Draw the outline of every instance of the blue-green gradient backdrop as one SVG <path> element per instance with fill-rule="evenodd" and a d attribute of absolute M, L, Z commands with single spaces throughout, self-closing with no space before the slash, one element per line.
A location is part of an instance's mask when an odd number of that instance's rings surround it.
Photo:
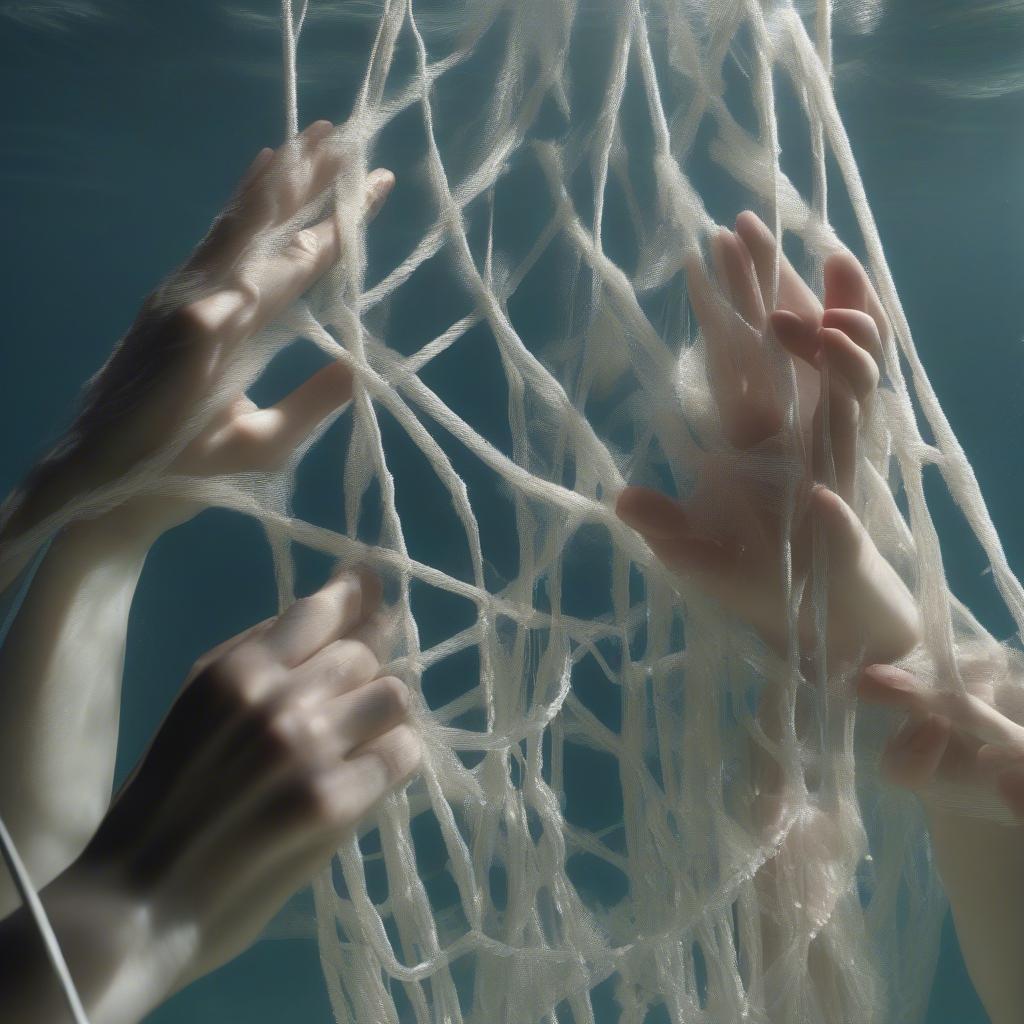
<path fill-rule="evenodd" d="M 281 86 L 275 0 L 250 0 L 256 19 L 221 0 L 41 0 L 34 2 L 0 2 L 0 221 L 3 231 L 0 390 L 0 486 L 9 490 L 65 422 L 81 382 L 98 367 L 148 291 L 191 250 L 255 151 L 281 139 Z M 1024 261 L 1024 143 L 1020 134 L 1024 100 L 1014 88 L 1024 36 L 1020 5 L 946 0 L 898 0 L 899 10 L 883 16 L 872 36 L 839 39 L 838 95 L 900 292 L 931 378 L 979 477 L 1015 570 L 1024 570 L 1022 423 L 1020 269 Z M 269 562 L 252 525 L 211 512 L 159 542 L 146 569 L 134 608 L 129 638 L 120 764 L 123 771 L 140 753 L 195 655 L 267 614 L 274 597 Z M 331 1018 L 312 938 L 265 939 L 238 961 L 176 997 L 151 1017 L 157 1024 L 328 1022 Z M 302 120 L 343 117 L 369 47 L 372 24 L 312 52 Z M 966 543 L 954 508 L 938 505 L 951 585 L 1001 637 L 1009 632 L 974 543 Z M 985 1022 L 947 922 L 928 1024 Z"/>

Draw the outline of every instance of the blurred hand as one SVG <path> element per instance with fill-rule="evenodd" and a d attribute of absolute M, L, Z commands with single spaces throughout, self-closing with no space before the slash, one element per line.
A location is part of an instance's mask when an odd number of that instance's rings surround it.
<path fill-rule="evenodd" d="M 272 469 L 282 464 L 328 415 L 351 398 L 349 371 L 338 363 L 323 369 L 270 409 L 258 409 L 227 374 L 240 347 L 274 321 L 342 255 L 336 222 L 331 217 L 299 231 L 348 164 L 348 156 L 330 122 L 320 120 L 276 151 L 265 148 L 256 158 L 228 206 L 186 264 L 147 301 L 132 327 L 86 390 L 82 410 L 57 450 L 30 476 L 12 533 L 62 506 L 78 494 L 118 479 L 169 442 L 192 416 L 214 402 L 212 415 L 167 472 L 199 476 Z M 360 207 L 365 218 L 373 218 L 395 182 L 390 172 L 379 168 L 368 176 Z M 177 522 L 198 510 L 163 499 L 145 499 L 146 509 Z"/>
<path fill-rule="evenodd" d="M 719 286 L 717 290 L 697 260 L 688 265 L 689 291 L 704 339 L 708 376 L 728 451 L 707 456 L 695 473 L 698 483 L 693 497 L 682 503 L 647 488 L 627 487 L 618 498 L 617 514 L 642 535 L 662 563 L 694 582 L 725 609 L 755 627 L 767 643 L 782 653 L 787 645 L 783 563 L 785 490 L 789 463 L 783 445 L 784 405 L 773 384 L 779 352 L 766 337 L 768 327 L 794 363 L 799 390 L 802 422 L 804 461 L 792 538 L 794 587 L 806 582 L 811 563 L 813 530 L 820 526 L 828 572 L 828 652 L 831 663 L 896 659 L 920 641 L 918 613 L 910 593 L 877 549 L 848 503 L 854 495 L 861 410 L 870 404 L 878 383 L 885 317 L 864 270 L 849 252 L 834 253 L 825 263 L 825 308 L 783 256 L 777 311 L 766 312 L 765 299 L 770 293 L 775 240 L 764 224 L 749 210 L 738 217 L 735 231 L 721 229 L 712 240 L 712 259 Z M 802 653 L 813 651 L 817 632 L 810 590 L 807 585 L 798 618 Z M 828 417 L 829 450 L 821 442 L 824 416 Z"/>

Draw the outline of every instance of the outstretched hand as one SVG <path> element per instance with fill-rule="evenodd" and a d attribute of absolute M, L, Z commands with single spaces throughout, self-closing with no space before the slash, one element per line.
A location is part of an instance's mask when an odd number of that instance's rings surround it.
<path fill-rule="evenodd" d="M 851 507 L 856 479 L 861 412 L 870 405 L 878 382 L 885 317 L 863 268 L 849 252 L 837 252 L 825 262 L 825 308 L 784 257 L 781 266 L 777 310 L 768 311 L 776 240 L 753 212 L 739 216 L 735 231 L 720 229 L 711 244 L 717 289 L 696 259 L 688 265 L 689 290 L 705 343 L 708 379 L 728 449 L 697 468 L 697 491 L 683 503 L 648 488 L 627 487 L 618 498 L 617 515 L 641 534 L 659 559 L 755 628 L 769 645 L 782 652 L 787 646 L 784 570 L 786 466 L 781 446 L 786 410 L 774 384 L 778 358 L 792 358 L 798 384 L 804 462 L 791 534 L 794 583 L 799 587 L 809 573 L 815 525 L 820 528 L 828 570 L 828 655 L 833 663 L 894 660 L 919 641 L 919 621 L 913 598 L 893 568 L 884 560 Z M 816 630 L 810 587 L 806 586 L 799 614 L 799 639 L 803 654 L 814 649 Z M 828 445 L 823 444 L 823 417 L 828 416 Z"/>
<path fill-rule="evenodd" d="M 7 530 L 18 533 L 82 493 L 120 478 L 167 444 L 196 412 L 215 401 L 213 414 L 169 468 L 168 473 L 201 476 L 277 468 L 329 415 L 351 397 L 351 374 L 339 363 L 324 368 L 271 408 L 260 409 L 226 376 L 240 347 L 274 321 L 343 255 L 336 222 L 332 217 L 303 228 L 351 160 L 331 122 L 318 121 L 277 150 L 265 149 L 254 160 L 231 201 L 186 264 L 147 301 L 130 330 L 86 390 L 82 410 L 58 448 L 31 476 Z M 368 175 L 361 205 L 363 218 L 372 219 L 385 201 L 395 181 L 391 172 L 380 168 Z M 182 504 L 148 499 L 147 509 L 168 518 L 168 526 L 198 510 Z"/>

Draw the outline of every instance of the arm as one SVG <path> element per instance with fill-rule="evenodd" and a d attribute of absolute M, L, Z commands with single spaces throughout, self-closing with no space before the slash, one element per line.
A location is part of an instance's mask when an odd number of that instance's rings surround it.
<path fill-rule="evenodd" d="M 735 452 L 772 442 L 783 420 L 770 392 L 766 327 L 795 360 L 807 459 L 803 518 L 796 522 L 791 539 L 795 574 L 807 571 L 814 527 L 820 528 L 828 567 L 828 660 L 846 668 L 900 658 L 921 642 L 919 618 L 911 594 L 877 549 L 849 505 L 857 468 L 860 413 L 872 400 L 886 319 L 865 272 L 848 252 L 834 255 L 826 262 L 824 309 L 783 256 L 780 270 L 779 309 L 769 314 L 762 304 L 773 275 L 775 240 L 753 213 L 739 217 L 736 232 L 723 231 L 711 242 L 715 267 L 726 301 L 717 297 L 703 268 L 693 263 L 688 269 L 691 298 L 705 336 L 709 379 L 727 445 Z M 702 488 L 685 505 L 645 488 L 627 488 L 618 499 L 617 513 L 644 536 L 655 555 L 737 616 L 753 625 L 768 645 L 783 654 L 787 646 L 786 614 L 779 577 L 784 537 L 778 498 L 762 480 L 746 481 L 733 458 L 699 475 Z M 1024 944 L 1024 829 L 968 816 L 924 798 L 937 862 L 949 898 L 966 963 L 981 997 L 996 1024 L 1019 1020 L 1024 1002 L 1024 974 L 1019 967 Z M 911 714 L 911 724 L 894 739 L 885 761 L 892 780 L 919 790 L 938 770 L 991 788 L 996 782 L 973 766 L 983 745 L 997 739 L 1024 753 L 1024 731 L 979 697 L 951 700 L 898 670 L 876 666 L 867 673 L 860 694 Z M 770 825 L 777 802 L 771 759 L 761 758 L 762 785 L 759 809 Z M 816 638 L 809 600 L 799 611 L 798 634 L 801 655 L 813 652 Z M 766 690 L 758 717 L 768 736 L 775 736 L 771 684 Z M 826 409 L 831 450 L 827 457 L 818 440 Z M 828 964 L 811 967 L 817 984 L 828 983 Z M 1024 769 L 1019 807 L 1024 818 Z M 817 823 L 827 837 L 829 821 Z"/>
<path fill-rule="evenodd" d="M 1020 969 L 1024 947 L 1024 829 L 929 808 L 928 817 L 938 870 L 949 899 L 955 927 L 967 969 L 993 1024 L 1018 1024 L 1024 1004 L 1024 972 Z"/>
<path fill-rule="evenodd" d="M 381 591 L 372 576 L 347 574 L 335 577 L 321 591 L 219 648 L 198 663 L 150 748 L 82 855 L 41 894 L 91 1024 L 134 1024 L 175 991 L 238 954 L 252 942 L 275 911 L 323 865 L 361 817 L 417 769 L 421 748 L 407 721 L 408 692 L 395 677 L 377 678 L 377 656 L 353 633 L 375 637 L 372 615 Z M 61 1022 L 71 1019 L 31 921 L 21 909 L 0 924 L 0 1020 Z"/>
<path fill-rule="evenodd" d="M 858 687 L 860 698 L 906 714 L 907 720 L 886 745 L 881 766 L 892 782 L 918 793 L 925 807 L 940 875 L 949 900 L 965 963 L 993 1024 L 1016 1024 L 1024 1006 L 1024 974 L 1021 970 L 1021 955 L 1024 950 L 1024 789 L 1024 729 L 992 707 L 991 687 L 982 684 L 979 694 L 935 690 L 905 670 L 877 664 L 866 669 Z M 954 784 L 975 804 L 997 797 L 1010 807 L 1011 818 L 1004 822 L 962 812 L 943 799 L 942 785 Z"/>
<path fill-rule="evenodd" d="M 53 542 L 36 574 L 0 654 L 0 678 L 3 682 L 0 721 L 0 810 L 37 885 L 44 884 L 59 874 L 84 847 L 109 804 L 115 760 L 126 627 L 131 602 L 152 537 L 145 523 L 133 521 L 124 512 L 71 524 Z M 5 874 L 0 885 L 0 916 L 20 902 Z"/>
<path fill-rule="evenodd" d="M 98 516 L 74 511 L 75 503 L 155 461 L 167 474 L 199 477 L 276 468 L 351 396 L 351 374 L 341 363 L 327 366 L 271 409 L 258 409 L 230 379 L 230 369 L 240 346 L 273 321 L 340 257 L 340 242 L 333 217 L 295 233 L 295 224 L 322 214 L 328 190 L 348 160 L 330 123 L 318 122 L 278 151 L 265 150 L 253 165 L 229 207 L 183 269 L 152 298 L 85 394 L 82 410 L 67 435 L 8 502 L 0 527 L 0 574 L 7 583 L 21 568 L 30 539 L 56 517 L 70 520 L 52 542 L 0 652 L 0 809 L 37 885 L 45 884 L 74 859 L 103 815 L 109 799 L 116 744 L 125 631 L 132 598 L 149 546 L 161 533 L 199 512 L 198 504 L 162 497 L 137 497 Z M 373 217 L 394 184 L 390 172 L 376 171 L 364 180 L 363 216 Z M 171 448 L 198 414 L 204 420 L 181 451 Z M 17 903 L 7 879 L 0 882 L 0 913 Z"/>

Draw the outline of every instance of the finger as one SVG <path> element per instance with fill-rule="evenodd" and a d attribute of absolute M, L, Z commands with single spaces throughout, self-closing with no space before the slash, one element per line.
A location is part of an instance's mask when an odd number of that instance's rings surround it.
<path fill-rule="evenodd" d="M 732 304 L 728 279 L 731 273 L 744 292 L 740 299 L 750 313 L 754 314 L 752 286 L 742 285 L 744 273 L 736 239 L 731 232 L 721 231 L 711 238 L 711 252 L 722 287 L 717 289 L 711 282 L 704 267 L 695 256 L 687 261 L 688 289 L 692 305 L 704 337 L 709 384 L 717 406 L 726 438 L 735 448 L 746 449 L 779 432 L 783 418 L 772 390 L 772 383 L 762 352 L 762 320 L 754 323 L 744 318 Z"/>
<path fill-rule="evenodd" d="M 769 320 L 775 337 L 791 355 L 802 360 L 816 369 L 820 368 L 821 360 L 821 338 L 815 322 L 806 320 L 787 310 L 776 310 L 770 315 Z"/>
<path fill-rule="evenodd" d="M 880 301 L 863 267 L 853 254 L 845 249 L 829 255 L 824 264 L 825 309 L 850 309 L 859 310 L 871 316 L 875 323 L 880 338 L 887 337 L 889 325 Z"/>
<path fill-rule="evenodd" d="M 739 386 L 737 382 L 737 370 L 729 355 L 729 337 L 728 312 L 725 303 L 714 287 L 702 262 L 695 256 L 685 260 L 688 295 L 704 338 L 706 354 L 708 379 L 711 390 L 724 424 L 731 421 L 734 409 L 739 405 Z"/>
<path fill-rule="evenodd" d="M 339 751 L 341 757 L 346 757 L 359 747 L 383 735 L 407 719 L 410 699 L 409 690 L 401 680 L 392 676 L 385 676 L 368 682 L 330 701 L 324 708 L 324 713 L 333 724 L 340 744 Z"/>
<path fill-rule="evenodd" d="M 263 262 L 253 276 L 258 296 L 257 304 L 253 312 L 253 331 L 257 330 L 274 320 L 320 278 L 341 256 L 341 242 L 337 224 L 332 217 L 295 233 L 281 253 Z"/>
<path fill-rule="evenodd" d="M 401 612 L 396 605 L 382 605 L 349 634 L 350 638 L 358 640 L 369 648 L 382 663 L 395 654 L 396 642 L 403 629 Z"/>
<path fill-rule="evenodd" d="M 759 331 L 764 321 L 765 313 L 762 297 L 751 256 L 739 236 L 728 230 L 722 229 L 712 237 L 712 252 L 720 285 L 726 293 L 733 307 L 745 321 Z"/>
<path fill-rule="evenodd" d="M 241 197 L 257 181 L 262 171 L 270 164 L 276 150 L 270 147 L 263 147 L 256 156 L 240 180 L 235 193 L 235 197 Z"/>
<path fill-rule="evenodd" d="M 655 555 L 669 568 L 679 573 L 726 573 L 734 564 L 734 553 L 716 541 L 693 535 L 686 515 L 680 503 L 657 491 L 641 487 L 627 487 L 620 495 L 616 504 L 616 514 L 628 525 L 642 535 Z"/>
<path fill-rule="evenodd" d="M 834 376 L 838 375 L 848 384 L 854 398 L 859 403 L 867 402 L 877 387 L 879 379 L 878 364 L 869 351 L 859 345 L 846 333 L 835 327 L 823 327 L 819 334 L 823 359 L 828 365 Z"/>
<path fill-rule="evenodd" d="M 941 762 L 951 735 L 951 728 L 948 719 L 935 715 L 928 715 L 923 718 L 910 720 L 888 743 L 883 753 L 883 769 L 890 781 L 911 789 L 919 789 L 933 780 Z"/>
<path fill-rule="evenodd" d="M 647 538 L 648 545 L 659 560 L 668 568 L 681 575 L 695 574 L 718 577 L 723 580 L 734 572 L 738 556 L 735 550 L 715 540 L 693 536 L 682 536 L 668 539 Z"/>
<path fill-rule="evenodd" d="M 258 233 L 286 220 L 304 206 L 303 196 L 309 193 L 311 185 L 332 170 L 335 177 L 341 167 L 340 152 L 335 148 L 318 146 L 334 126 L 328 121 L 317 121 L 276 151 L 263 149 L 249 168 L 232 199 L 218 218 L 190 261 L 191 267 L 209 272 L 227 272 Z M 317 188 L 317 192 L 327 185 L 328 178 Z"/>
<path fill-rule="evenodd" d="M 769 302 L 772 296 L 773 268 L 777 245 L 775 237 L 764 222 L 751 211 L 744 211 L 736 218 L 736 230 L 751 255 L 765 302 Z M 784 253 L 779 250 L 779 287 L 777 308 L 791 312 L 815 325 L 819 323 L 822 310 L 821 305 L 814 293 L 796 271 Z"/>
<path fill-rule="evenodd" d="M 915 676 L 905 670 L 889 665 L 873 665 L 866 668 L 857 683 L 857 690 L 859 698 L 873 703 L 914 714 L 921 720 L 931 713 L 931 705 L 927 686 Z"/>
<path fill-rule="evenodd" d="M 249 330 L 254 333 L 274 320 L 320 278 L 341 256 L 341 245 L 336 222 L 333 217 L 296 233 L 283 252 L 262 264 L 255 274 L 255 284 L 258 296 Z M 393 187 L 394 177 L 390 171 L 380 169 L 369 175 L 363 209 L 372 214 L 378 210 Z"/>
<path fill-rule="evenodd" d="M 185 686 L 213 663 L 227 654 L 241 644 L 251 639 L 258 638 L 277 617 L 273 616 L 263 620 L 211 649 L 197 659 L 185 680 Z"/>
<path fill-rule="evenodd" d="M 278 468 L 313 434 L 325 419 L 350 400 L 352 392 L 352 373 L 343 363 L 334 363 L 319 371 L 274 406 L 264 410 L 257 409 L 234 420 L 210 442 L 221 450 L 216 464 L 222 472 Z"/>
<path fill-rule="evenodd" d="M 910 673 L 891 665 L 871 665 L 864 671 L 857 690 L 863 698 L 882 705 L 923 715 L 939 714 L 949 719 L 955 728 L 983 743 L 1024 751 L 1024 729 L 975 695 L 931 688 Z"/>
<path fill-rule="evenodd" d="M 829 565 L 841 570 L 845 570 L 855 565 L 865 549 L 867 538 L 863 525 L 850 507 L 840 495 L 819 483 L 813 487 L 809 499 L 809 515 L 820 524 L 823 529 Z"/>
<path fill-rule="evenodd" d="M 369 173 L 367 180 L 367 188 L 364 200 L 363 209 L 364 221 L 369 223 L 376 217 L 385 203 L 395 184 L 395 177 L 392 171 L 385 168 L 378 168 Z"/>
<path fill-rule="evenodd" d="M 1009 747 L 992 744 L 982 744 L 978 749 L 976 755 L 976 764 L 979 771 L 988 778 L 994 778 L 1000 773 L 1011 768 L 1019 768 L 1024 769 L 1024 750 L 1014 749 Z"/>
<path fill-rule="evenodd" d="M 689 523 L 680 503 L 653 489 L 643 487 L 629 486 L 621 492 L 616 502 L 615 512 L 620 519 L 648 539 L 663 539 L 672 538 L 689 532 Z"/>
<path fill-rule="evenodd" d="M 340 770 L 337 779 L 352 789 L 354 799 L 342 819 L 357 820 L 385 794 L 411 777 L 419 768 L 422 757 L 422 748 L 419 737 L 410 725 L 403 723 L 358 747 L 350 754 L 345 763 L 349 771 Z"/>
<path fill-rule="evenodd" d="M 317 121 L 279 150 L 276 158 L 268 168 L 265 178 L 266 185 L 260 206 L 269 216 L 269 225 L 282 225 L 290 220 L 319 195 L 332 183 L 350 160 L 350 152 L 333 133 L 334 125 L 328 121 Z"/>
<path fill-rule="evenodd" d="M 288 682 L 288 700 L 301 707 L 309 707 L 340 696 L 366 684 L 376 676 L 379 670 L 379 660 L 371 648 L 351 635 L 328 645 L 293 672 Z"/>
<path fill-rule="evenodd" d="M 279 442 L 288 448 L 296 447 L 309 436 L 323 420 L 351 399 L 353 378 L 351 369 L 342 362 L 335 362 L 316 372 L 309 379 L 278 402 L 272 409 L 279 419 Z"/>
<path fill-rule="evenodd" d="M 851 388 L 842 375 L 834 371 L 830 350 L 825 348 L 823 362 L 826 368 L 822 381 L 828 385 L 822 387 L 813 422 L 812 435 L 813 439 L 812 468 L 815 479 L 828 485 L 847 502 L 852 500 L 855 482 L 859 417 L 859 406 Z M 827 422 L 827 431 L 822 425 Z"/>
<path fill-rule="evenodd" d="M 858 346 L 869 354 L 878 366 L 882 366 L 882 344 L 877 324 L 869 314 L 857 309 L 830 308 L 826 310 L 822 317 L 822 326 L 837 329 L 845 334 Z"/>
<path fill-rule="evenodd" d="M 328 644 L 344 636 L 374 611 L 380 599 L 381 587 L 378 578 L 364 569 L 341 574 L 311 596 L 298 600 L 274 622 L 257 641 L 262 652 L 286 668 L 294 668 L 313 656 Z"/>

